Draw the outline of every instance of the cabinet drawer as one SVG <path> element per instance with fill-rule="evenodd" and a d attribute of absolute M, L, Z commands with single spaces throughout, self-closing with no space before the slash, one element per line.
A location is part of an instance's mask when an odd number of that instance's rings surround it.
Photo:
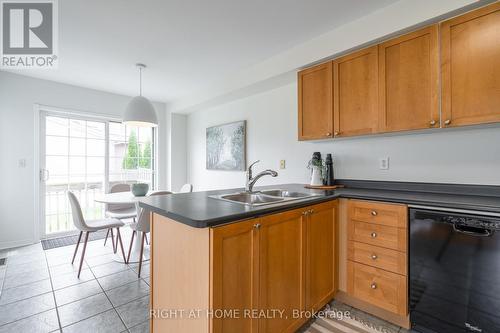
<path fill-rule="evenodd" d="M 403 275 L 407 275 L 407 255 L 406 253 L 367 244 L 351 241 L 348 244 L 348 259 L 360 263 Z"/>
<path fill-rule="evenodd" d="M 401 315 L 407 315 L 407 277 L 405 276 L 385 271 L 380 269 L 349 261 L 348 262 L 348 293 L 360 299 L 391 312 Z"/>
<path fill-rule="evenodd" d="M 359 221 L 401 228 L 407 228 L 407 208 L 405 205 L 381 203 L 377 202 L 354 200 L 349 200 L 349 219 L 352 221 Z"/>
<path fill-rule="evenodd" d="M 403 252 L 407 252 L 407 231 L 406 229 L 391 227 L 370 223 L 354 221 L 349 221 L 349 240 L 360 242 L 395 250 Z"/>

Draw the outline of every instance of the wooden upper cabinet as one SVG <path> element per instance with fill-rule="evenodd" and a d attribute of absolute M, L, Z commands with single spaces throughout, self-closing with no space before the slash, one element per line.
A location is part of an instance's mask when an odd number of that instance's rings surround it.
<path fill-rule="evenodd" d="M 439 104 L 439 58 L 438 29 L 437 24 L 390 40 L 379 45 L 379 123 L 381 132 L 411 130 L 436 127 L 440 127 Z"/>
<path fill-rule="evenodd" d="M 444 126 L 455 126 L 494 122 L 500 122 L 500 1 L 490 5 L 444 22 L 441 25 L 442 86 L 442 113 Z"/>
<path fill-rule="evenodd" d="M 376 132 L 378 127 L 377 103 L 378 97 L 378 52 L 377 45 L 342 57 L 333 61 L 334 79 L 333 84 L 334 94 L 333 98 L 334 104 L 334 137 L 368 134 Z"/>
<path fill-rule="evenodd" d="M 299 140 L 323 139 L 332 137 L 333 128 L 332 84 L 332 63 L 328 62 L 299 72 L 298 75 L 298 136 Z"/>
<path fill-rule="evenodd" d="M 259 279 L 258 260 L 258 236 L 257 227 L 260 219 L 245 221 L 211 229 L 212 235 L 212 306 L 213 310 L 222 309 L 236 309 L 243 313 L 246 309 L 258 309 L 258 283 Z M 213 321 L 213 333 L 220 333 L 243 332 L 250 333 L 258 332 L 258 320 L 247 317 L 235 318 L 227 317 L 222 318 L 215 317 Z"/>
<path fill-rule="evenodd" d="M 336 259 L 336 235 L 335 221 L 337 202 L 328 202 L 320 204 L 311 207 L 311 212 L 308 216 L 306 226 L 306 309 L 316 311 L 333 298 L 336 288 Z"/>
<path fill-rule="evenodd" d="M 259 242 L 260 277 L 259 296 L 260 309 L 265 310 L 279 309 L 284 310 L 283 317 L 277 314 L 271 318 L 259 321 L 259 333 L 295 332 L 301 325 L 301 319 L 294 315 L 294 310 L 304 310 L 304 247 L 303 243 L 304 225 L 304 208 L 271 215 L 261 218 L 262 224 L 259 230 L 260 237 Z"/>

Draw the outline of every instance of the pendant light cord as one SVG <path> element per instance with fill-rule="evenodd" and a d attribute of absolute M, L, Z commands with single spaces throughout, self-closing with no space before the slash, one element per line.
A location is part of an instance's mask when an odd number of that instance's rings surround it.
<path fill-rule="evenodd" d="M 139 67 L 140 84 L 140 96 L 142 96 L 142 67 Z"/>

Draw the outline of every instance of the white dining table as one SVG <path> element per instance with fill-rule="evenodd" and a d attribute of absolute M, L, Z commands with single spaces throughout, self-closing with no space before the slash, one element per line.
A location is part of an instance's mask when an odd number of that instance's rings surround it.
<path fill-rule="evenodd" d="M 135 204 L 138 212 L 140 211 L 138 203 L 141 198 L 145 198 L 145 196 L 136 197 L 130 192 L 117 192 L 113 193 L 108 193 L 93 199 L 97 202 L 107 204 Z M 142 236 L 142 232 L 138 231 L 133 243 L 132 246 L 129 263 L 139 263 Z M 143 258 L 143 262 L 149 260 L 149 253 L 150 255 L 149 245 L 144 244 Z M 125 256 L 127 256 L 129 247 L 129 237 L 122 237 L 122 242 L 124 245 Z M 114 260 L 118 262 L 124 263 L 123 257 L 119 251 L 117 251 Z M 129 233 L 127 236 L 131 236 Z M 136 219 L 137 221 L 138 215 Z"/>

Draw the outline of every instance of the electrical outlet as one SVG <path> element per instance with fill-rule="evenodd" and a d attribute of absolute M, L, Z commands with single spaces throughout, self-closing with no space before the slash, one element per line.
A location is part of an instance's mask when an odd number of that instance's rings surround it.
<path fill-rule="evenodd" d="M 26 168 L 26 159 L 24 158 L 20 159 L 18 161 L 18 167 L 21 168 Z"/>
<path fill-rule="evenodd" d="M 384 158 L 379 158 L 379 169 L 382 170 L 388 170 L 389 168 L 389 157 L 382 157 Z"/>
<path fill-rule="evenodd" d="M 280 169 L 285 169 L 286 167 L 286 161 L 284 160 L 280 160 Z"/>

